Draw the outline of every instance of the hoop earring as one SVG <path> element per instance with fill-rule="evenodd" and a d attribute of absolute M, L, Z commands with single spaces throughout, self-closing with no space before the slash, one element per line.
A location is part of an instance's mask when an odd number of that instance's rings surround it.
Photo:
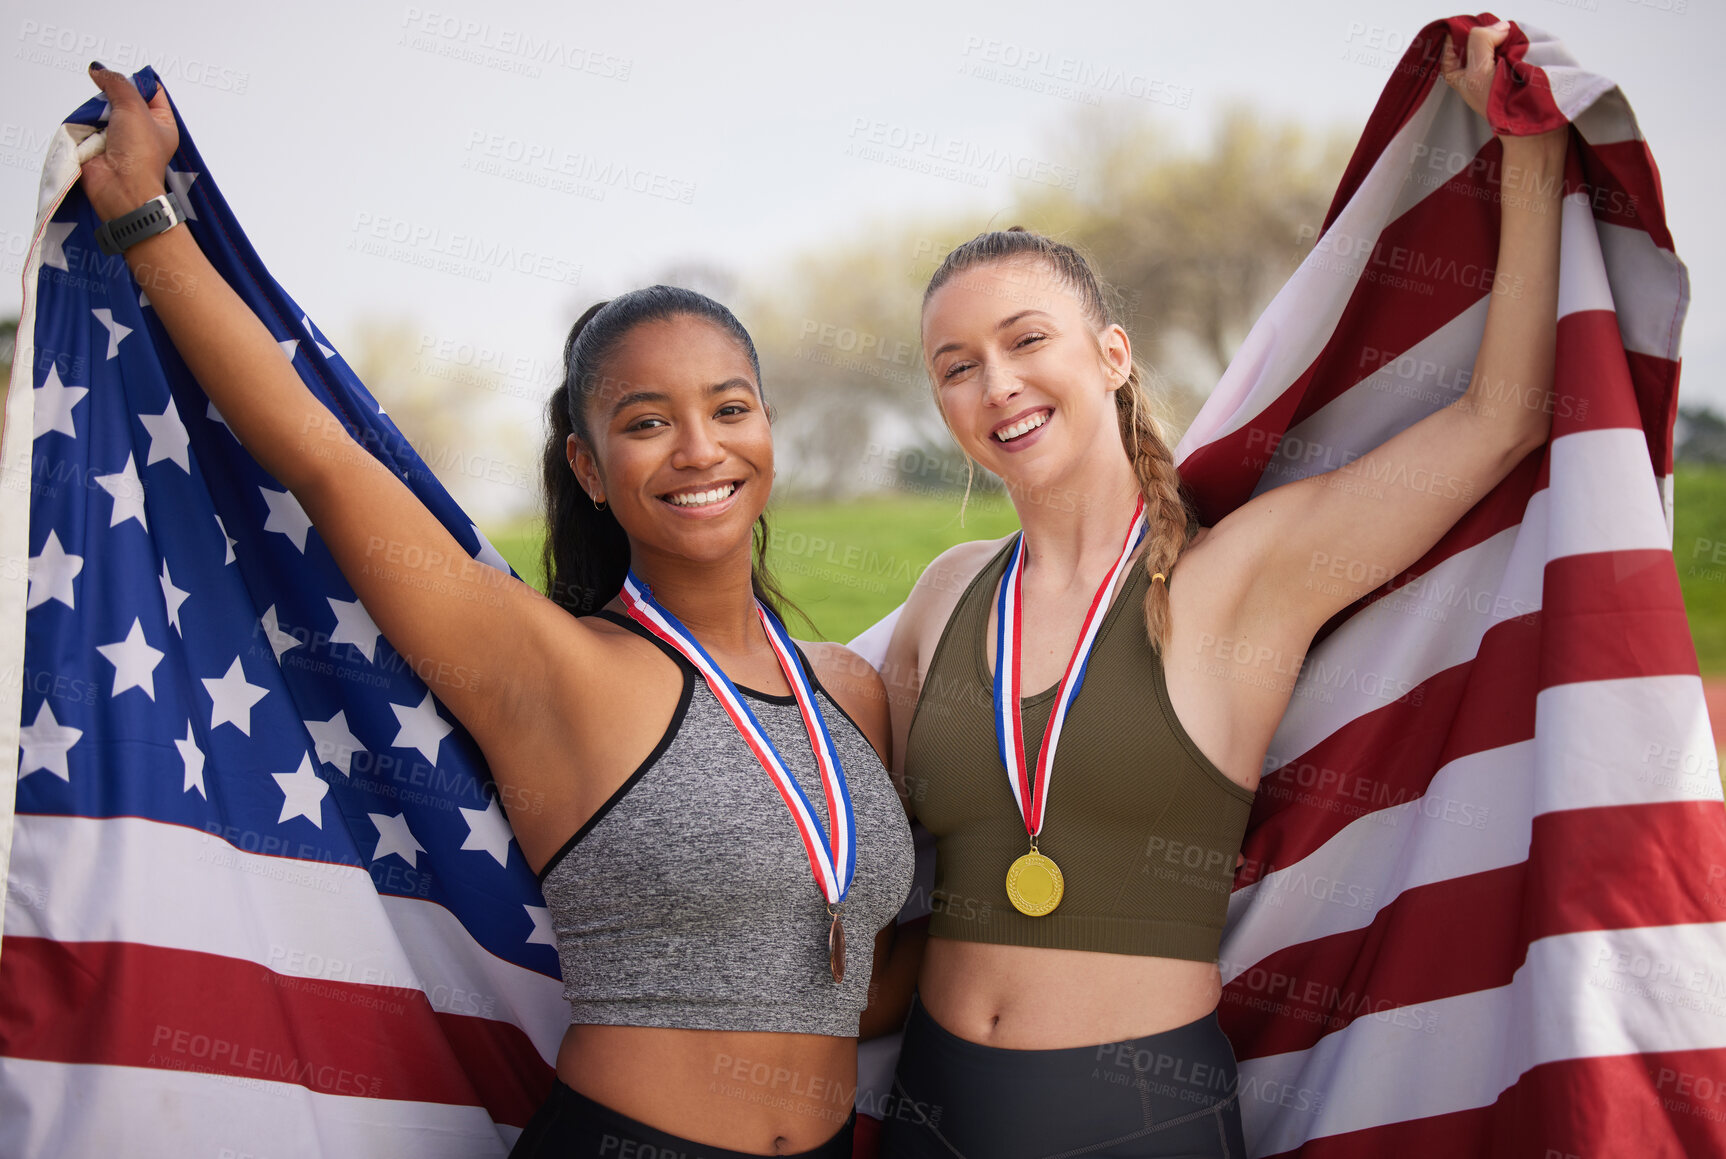
<path fill-rule="evenodd" d="M 607 505 L 603 499 L 592 499 L 596 511 L 603 511 L 607 510 Z"/>

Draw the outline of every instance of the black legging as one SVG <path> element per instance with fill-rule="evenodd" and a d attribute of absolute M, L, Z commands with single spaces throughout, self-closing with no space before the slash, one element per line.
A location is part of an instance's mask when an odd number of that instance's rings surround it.
<path fill-rule="evenodd" d="M 893 1098 L 885 1103 L 880 1159 L 1175 1159 L 1244 1159 L 1246 1154 L 1237 1100 L 1238 1082 L 1232 1047 L 1212 1014 L 1174 1030 L 1115 1043 L 1053 1050 L 1006 1050 L 973 1043 L 945 1031 L 914 999 L 894 1080 Z"/>
<path fill-rule="evenodd" d="M 756 1155 L 697 1143 L 643 1124 L 577 1092 L 558 1079 L 546 1101 L 537 1110 L 510 1153 L 510 1159 L 718 1159 L 761 1159 Z M 819 1146 L 781 1159 L 852 1159 L 855 1113 L 829 1140 Z"/>

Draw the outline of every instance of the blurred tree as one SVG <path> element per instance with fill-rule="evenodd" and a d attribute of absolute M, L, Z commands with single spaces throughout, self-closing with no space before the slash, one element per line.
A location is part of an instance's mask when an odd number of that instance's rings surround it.
<path fill-rule="evenodd" d="M 1675 459 L 1681 462 L 1713 464 L 1726 464 L 1726 418 L 1706 405 L 1690 406 L 1681 405 L 1678 409 L 1675 437 Z"/>
<path fill-rule="evenodd" d="M 424 461 L 461 506 L 483 526 L 513 522 L 530 516 L 539 508 L 538 453 L 543 431 L 538 412 L 553 385 L 541 381 L 549 371 L 544 366 L 520 367 L 480 345 L 456 337 L 431 335 L 409 321 L 373 319 L 358 322 L 345 348 L 349 363 Z"/>
<path fill-rule="evenodd" d="M 1305 255 L 1347 159 L 1352 133 L 1321 134 L 1235 107 L 1221 117 L 1205 147 L 1183 148 L 1159 122 L 1090 108 L 1076 115 L 1063 137 L 1063 160 L 1082 175 L 1075 191 L 1032 186 L 991 217 L 872 224 L 858 231 L 860 242 L 828 248 L 799 262 L 768 291 L 759 289 L 747 300 L 768 386 L 781 418 L 781 473 L 794 488 L 829 497 L 877 488 L 874 458 L 951 441 L 938 420 L 922 363 L 918 317 L 923 287 L 948 250 L 981 230 L 1020 223 L 1085 251 L 1116 296 L 1117 318 L 1127 327 L 1140 357 L 1159 371 L 1158 404 L 1172 441 L 1184 431 L 1257 316 Z"/>
<path fill-rule="evenodd" d="M 0 317 L 0 404 L 3 404 L 9 382 L 16 341 L 16 336 L 19 320 L 16 316 Z"/>

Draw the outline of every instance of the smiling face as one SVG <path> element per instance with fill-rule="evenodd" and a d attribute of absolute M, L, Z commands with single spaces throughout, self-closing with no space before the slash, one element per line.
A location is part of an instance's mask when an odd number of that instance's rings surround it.
<path fill-rule="evenodd" d="M 941 411 L 962 448 L 982 465 L 1013 485 L 1046 485 L 1079 472 L 1100 447 L 1121 446 L 1113 395 L 1131 370 L 1130 346 L 1120 325 L 1100 326 L 1087 316 L 1080 299 L 1037 258 L 1025 256 L 975 265 L 954 275 L 929 297 L 923 313 L 923 340 L 926 363 Z"/>
<path fill-rule="evenodd" d="M 753 525 L 767 504 L 774 464 L 770 425 L 750 358 L 734 337 L 707 320 L 685 315 L 638 324 L 620 339 L 603 366 L 601 383 L 584 402 L 591 447 L 577 434 L 568 438 L 568 456 L 582 486 L 592 498 L 606 502 L 635 547 L 710 563 L 750 548 Z"/>

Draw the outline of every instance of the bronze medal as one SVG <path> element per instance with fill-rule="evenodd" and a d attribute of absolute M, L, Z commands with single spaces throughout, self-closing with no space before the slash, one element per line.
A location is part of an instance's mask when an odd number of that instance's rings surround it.
<path fill-rule="evenodd" d="M 1056 862 L 1034 848 L 1016 859 L 1007 872 L 1005 884 L 1008 897 L 1015 908 L 1028 916 L 1038 917 L 1047 915 L 1059 905 L 1064 891 L 1064 878 Z"/>
<path fill-rule="evenodd" d="M 831 973 L 835 984 L 842 983 L 846 964 L 846 937 L 842 918 L 836 911 L 833 915 L 828 934 L 828 954 Z"/>

